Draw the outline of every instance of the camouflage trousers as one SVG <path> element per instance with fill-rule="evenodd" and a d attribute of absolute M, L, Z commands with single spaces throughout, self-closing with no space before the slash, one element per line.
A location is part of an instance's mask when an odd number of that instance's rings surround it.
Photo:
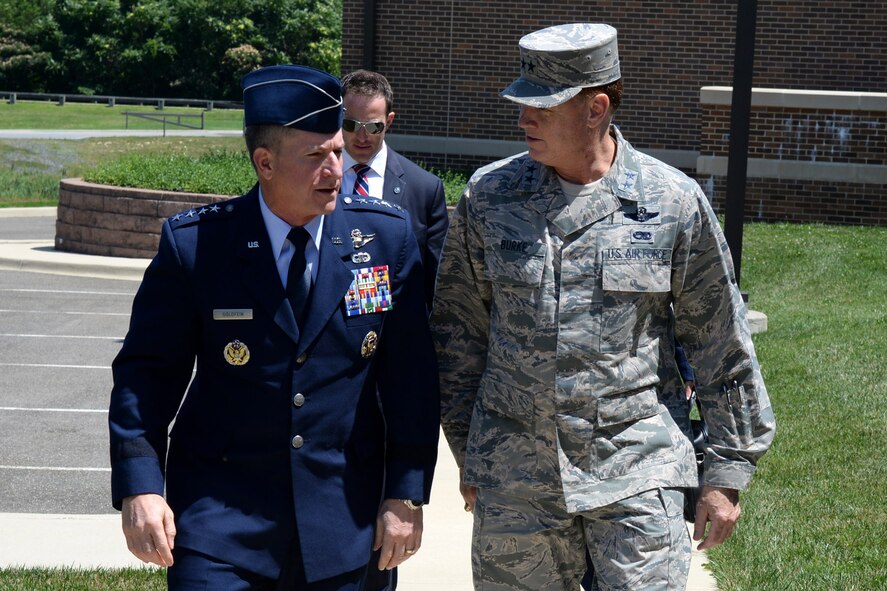
<path fill-rule="evenodd" d="M 586 568 L 586 547 L 595 570 L 597 589 L 601 591 L 676 591 L 685 589 L 690 566 L 691 544 L 683 517 L 683 492 L 676 489 L 655 489 L 588 512 L 568 514 L 563 499 L 520 497 L 490 489 L 479 489 L 475 512 L 472 545 L 472 562 L 475 591 L 578 591 Z"/>

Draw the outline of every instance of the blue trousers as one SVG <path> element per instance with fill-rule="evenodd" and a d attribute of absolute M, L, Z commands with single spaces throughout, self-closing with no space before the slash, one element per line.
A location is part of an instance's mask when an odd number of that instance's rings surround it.
<path fill-rule="evenodd" d="M 379 571 L 377 566 L 378 557 L 374 555 L 370 563 L 365 567 L 330 578 L 310 583 L 306 582 L 300 567 L 285 570 L 280 581 L 271 579 L 239 567 L 228 564 L 201 553 L 184 548 L 175 548 L 174 553 L 174 565 L 167 570 L 168 587 L 169 591 L 379 591 L 395 591 L 396 571 Z"/>

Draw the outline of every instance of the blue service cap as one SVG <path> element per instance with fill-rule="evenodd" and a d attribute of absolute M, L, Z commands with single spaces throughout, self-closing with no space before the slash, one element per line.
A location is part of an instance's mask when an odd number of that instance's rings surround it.
<path fill-rule="evenodd" d="M 296 65 L 279 65 L 261 68 L 245 75 L 242 80 L 245 125 L 280 125 L 317 133 L 335 133 L 341 128 L 343 115 L 341 84 L 338 79 L 326 72 L 309 67 Z"/>

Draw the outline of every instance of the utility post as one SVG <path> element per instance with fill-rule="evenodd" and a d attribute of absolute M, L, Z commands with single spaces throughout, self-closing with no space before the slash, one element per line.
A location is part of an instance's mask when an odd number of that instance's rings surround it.
<path fill-rule="evenodd" d="M 756 24 L 757 0 L 737 0 L 736 35 L 731 110 L 730 140 L 729 147 L 725 216 L 725 236 L 732 255 L 737 284 L 740 285 L 740 279 L 749 137 Z"/>

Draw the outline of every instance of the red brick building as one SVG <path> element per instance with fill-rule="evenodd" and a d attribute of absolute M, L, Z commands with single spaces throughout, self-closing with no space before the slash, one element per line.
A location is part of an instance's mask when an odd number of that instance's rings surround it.
<path fill-rule="evenodd" d="M 343 73 L 366 66 L 388 75 L 395 89 L 397 118 L 390 141 L 394 147 L 429 165 L 467 169 L 524 150 L 515 106 L 497 95 L 519 73 L 518 40 L 525 33 L 555 24 L 580 21 L 609 23 L 617 28 L 626 95 L 616 120 L 629 142 L 698 178 L 717 208 L 722 205 L 729 126 L 729 90 L 702 88 L 731 86 L 737 0 L 663 1 L 600 1 L 343 0 Z M 758 1 L 754 87 L 753 105 L 747 203 L 747 219 L 812 221 L 887 225 L 887 8 L 882 1 L 779 1 Z"/>

